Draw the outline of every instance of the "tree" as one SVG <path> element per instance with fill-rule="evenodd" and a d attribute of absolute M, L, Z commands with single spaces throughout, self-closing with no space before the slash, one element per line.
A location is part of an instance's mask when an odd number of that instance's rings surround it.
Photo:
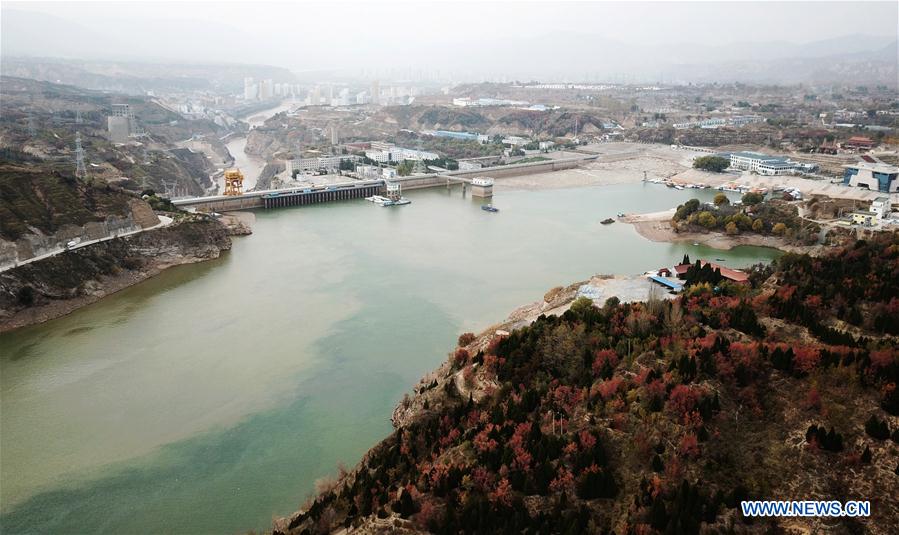
<path fill-rule="evenodd" d="M 697 222 L 702 226 L 709 229 L 714 228 L 717 224 L 717 220 L 714 215 L 709 212 L 704 211 L 699 214 L 697 218 Z"/>
<path fill-rule="evenodd" d="M 787 229 L 786 225 L 784 223 L 780 222 L 776 224 L 773 226 L 772 231 L 775 235 L 781 236 L 784 235 Z"/>
<path fill-rule="evenodd" d="M 745 205 L 755 205 L 763 202 L 764 198 L 762 194 L 754 192 L 748 192 L 742 196 L 742 203 Z"/>
<path fill-rule="evenodd" d="M 764 228 L 764 224 L 761 219 L 755 219 L 752 224 L 752 227 L 751 227 L 754 232 L 759 233 L 763 232 Z"/>
<path fill-rule="evenodd" d="M 734 235 L 738 234 L 739 231 L 736 224 L 733 222 L 731 222 L 727 224 L 725 228 L 725 232 L 729 235 Z"/>
<path fill-rule="evenodd" d="M 696 158 L 693 163 L 693 167 L 695 168 L 712 172 L 722 172 L 730 166 L 730 160 L 724 157 L 711 155 L 712 156 L 705 156 Z"/>
<path fill-rule="evenodd" d="M 715 195 L 713 203 L 717 206 L 728 205 L 731 203 L 725 193 L 719 193 Z"/>

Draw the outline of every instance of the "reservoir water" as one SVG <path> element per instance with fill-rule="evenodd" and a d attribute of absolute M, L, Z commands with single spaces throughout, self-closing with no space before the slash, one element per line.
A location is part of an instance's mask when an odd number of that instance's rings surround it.
<path fill-rule="evenodd" d="M 172 269 L 58 320 L 0 335 L 0 525 L 5 533 L 232 533 L 268 529 L 272 517 L 291 514 L 312 490 L 316 479 L 336 472 L 338 461 L 353 466 L 364 452 L 391 431 L 390 411 L 423 374 L 443 362 L 460 332 L 481 330 L 502 319 L 517 306 L 537 300 L 546 290 L 600 273 L 634 274 L 674 263 L 682 257 L 723 257 L 734 268 L 774 258 L 776 250 L 744 247 L 724 252 L 691 245 L 654 243 L 640 237 L 629 224 L 600 225 L 600 220 L 617 213 L 664 210 L 695 196 L 709 201 L 713 191 L 677 191 L 649 183 L 614 186 L 532 191 L 499 191 L 493 202 L 502 210 L 496 215 L 480 210 L 478 203 L 442 188 L 408 192 L 412 205 L 385 209 L 360 200 L 257 213 L 253 236 L 235 239 L 233 250 L 214 261 Z"/>

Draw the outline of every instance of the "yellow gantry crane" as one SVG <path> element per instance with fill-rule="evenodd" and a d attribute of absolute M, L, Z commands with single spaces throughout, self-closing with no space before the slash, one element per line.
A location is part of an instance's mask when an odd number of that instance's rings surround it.
<path fill-rule="evenodd" d="M 238 168 L 226 169 L 224 173 L 224 195 L 234 196 L 238 195 L 242 195 L 242 187 L 244 176 Z"/>

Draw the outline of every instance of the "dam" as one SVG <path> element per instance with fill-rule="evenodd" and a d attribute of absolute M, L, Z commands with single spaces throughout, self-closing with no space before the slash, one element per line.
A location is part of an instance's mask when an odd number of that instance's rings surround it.
<path fill-rule="evenodd" d="M 314 204 L 365 197 L 384 193 L 387 182 L 383 179 L 374 179 L 362 180 L 351 179 L 345 182 L 326 185 L 246 192 L 240 195 L 224 195 L 176 199 L 171 202 L 180 208 L 211 212 L 222 212 L 262 208 L 266 209 Z M 497 178 L 549 172 L 577 167 L 586 162 L 595 160 L 597 156 L 589 155 L 534 162 L 487 167 L 475 170 L 449 171 L 394 178 L 390 181 L 400 184 L 403 191 L 432 187 L 445 186 L 452 182 L 471 183 L 472 179 L 481 176 Z"/>

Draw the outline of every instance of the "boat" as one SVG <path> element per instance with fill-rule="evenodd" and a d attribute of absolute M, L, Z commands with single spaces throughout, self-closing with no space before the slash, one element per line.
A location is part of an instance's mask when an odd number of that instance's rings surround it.
<path fill-rule="evenodd" d="M 488 212 L 497 212 L 500 210 L 491 204 L 481 205 L 481 209 Z"/>
<path fill-rule="evenodd" d="M 626 214 L 622 212 L 619 212 L 617 215 L 617 217 L 621 218 L 626 216 Z"/>
<path fill-rule="evenodd" d="M 375 195 L 370 197 L 366 197 L 365 200 L 376 204 L 385 205 L 386 203 L 393 202 L 389 198 L 379 195 Z"/>
<path fill-rule="evenodd" d="M 387 199 L 386 202 L 381 203 L 381 206 L 385 207 L 392 206 L 397 206 L 411 204 L 411 200 L 410 200 L 403 197 L 397 200 L 393 200 Z"/>
<path fill-rule="evenodd" d="M 684 190 L 685 188 L 683 186 L 679 185 L 675 185 L 674 188 L 678 190 Z"/>
<path fill-rule="evenodd" d="M 714 259 L 718 262 L 722 262 L 727 260 L 723 258 L 722 258 L 718 258 Z"/>
<path fill-rule="evenodd" d="M 611 218 L 608 218 L 601 221 L 601 224 L 606 225 L 611 224 L 615 222 L 615 220 Z"/>
<path fill-rule="evenodd" d="M 697 246 L 700 244 L 697 242 L 693 242 L 692 244 L 693 246 Z"/>

